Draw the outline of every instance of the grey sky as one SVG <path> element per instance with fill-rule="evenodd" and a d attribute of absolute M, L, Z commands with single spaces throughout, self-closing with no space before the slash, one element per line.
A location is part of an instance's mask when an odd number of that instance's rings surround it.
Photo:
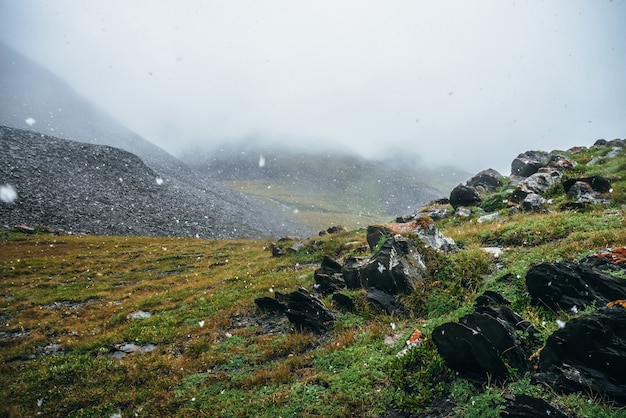
<path fill-rule="evenodd" d="M 530 149 L 549 150 L 593 143 L 597 138 L 626 138 L 626 2 L 617 0 L 491 1 L 264 1 L 0 0 L 0 40 L 43 64 L 136 132 L 174 154 L 183 145 L 195 142 L 210 144 L 253 137 L 314 148 L 342 144 L 366 156 L 378 156 L 400 147 L 417 152 L 426 161 L 455 164 L 472 172 L 491 167 L 507 172 L 511 161 L 518 153 Z"/>

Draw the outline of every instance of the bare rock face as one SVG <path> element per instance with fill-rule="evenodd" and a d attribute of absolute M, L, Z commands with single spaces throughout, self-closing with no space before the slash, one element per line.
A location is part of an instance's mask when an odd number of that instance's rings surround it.
<path fill-rule="evenodd" d="M 536 380 L 548 384 L 557 391 L 567 393 L 577 391 L 592 392 L 607 396 L 621 404 L 626 404 L 626 342 L 626 308 L 619 306 L 601 308 L 597 311 L 571 320 L 562 328 L 554 332 L 548 339 L 539 357 L 539 372 L 534 376 Z"/>
<path fill-rule="evenodd" d="M 482 171 L 478 173 L 473 177 L 467 181 L 466 185 L 474 188 L 480 192 L 488 192 L 496 190 L 503 185 L 501 180 L 502 176 L 498 171 L 492 169 L 488 169 Z"/>
<path fill-rule="evenodd" d="M 361 283 L 363 288 L 373 287 L 392 294 L 403 293 L 410 293 L 423 285 L 423 281 L 427 275 L 426 267 L 420 254 L 410 239 L 397 235 L 385 241 L 380 250 L 360 269 Z"/>
<path fill-rule="evenodd" d="M 479 204 L 482 200 L 476 189 L 473 187 L 459 184 L 451 192 L 449 200 L 454 209 L 463 206 L 475 206 Z"/>
<path fill-rule="evenodd" d="M 604 305 L 609 302 L 620 299 L 626 299 L 626 280 L 620 279 L 591 266 L 567 261 L 551 263 L 542 263 L 529 269 L 526 275 L 526 285 L 533 304 L 545 306 L 553 310 L 575 310 L 589 305 L 594 302 L 600 305 Z"/>
<path fill-rule="evenodd" d="M 513 161 L 511 165 L 511 175 L 525 178 L 537 172 L 542 167 L 546 167 L 550 159 L 550 157 L 548 153 L 541 151 L 528 151 L 518 155 Z"/>

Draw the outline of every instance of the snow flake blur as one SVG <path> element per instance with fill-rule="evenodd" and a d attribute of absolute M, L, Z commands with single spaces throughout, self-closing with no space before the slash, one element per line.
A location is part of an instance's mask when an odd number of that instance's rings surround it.
<path fill-rule="evenodd" d="M 17 192 L 13 186 L 9 184 L 3 184 L 5 185 L 0 185 L 0 201 L 1 201 L 5 203 L 13 203 L 17 198 Z"/>

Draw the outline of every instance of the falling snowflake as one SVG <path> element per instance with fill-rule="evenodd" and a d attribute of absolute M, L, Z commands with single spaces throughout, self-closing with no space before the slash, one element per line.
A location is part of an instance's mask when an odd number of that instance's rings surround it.
<path fill-rule="evenodd" d="M 35 118 L 29 117 L 25 119 L 25 123 L 29 125 L 29 126 L 33 126 L 36 122 Z"/>
<path fill-rule="evenodd" d="M 12 185 L 8 184 L 3 184 L 5 185 L 0 185 L 0 201 L 1 201 L 5 203 L 13 203 L 17 198 L 17 193 L 15 189 Z"/>
<path fill-rule="evenodd" d="M 200 320 L 202 321 L 199 321 L 199 325 L 201 328 L 205 325 L 205 321 L 204 320 Z"/>
<path fill-rule="evenodd" d="M 265 166 L 266 162 L 265 157 L 261 155 L 259 159 L 259 160 L 258 164 L 259 168 L 263 168 Z"/>
<path fill-rule="evenodd" d="M 156 184 L 160 186 L 161 185 L 165 182 L 164 181 L 162 178 L 158 177 L 156 177 Z"/>

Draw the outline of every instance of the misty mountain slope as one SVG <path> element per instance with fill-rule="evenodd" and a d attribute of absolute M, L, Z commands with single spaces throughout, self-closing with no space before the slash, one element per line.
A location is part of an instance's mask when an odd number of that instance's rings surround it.
<path fill-rule="evenodd" d="M 316 153 L 261 145 L 244 145 L 240 144 L 207 151 L 191 150 L 181 155 L 181 159 L 198 170 L 245 191 L 292 207 L 300 213 L 315 207 L 319 210 L 356 214 L 361 213 L 387 217 L 405 214 L 432 200 L 445 196 L 446 192 L 434 186 L 434 171 L 420 170 L 406 161 L 390 159 L 382 161 L 368 160 L 353 154 L 320 151 Z M 465 173 L 459 173 L 458 178 L 453 178 L 450 169 L 445 178 L 439 178 L 439 183 L 446 183 L 447 190 L 459 183 Z"/>
<path fill-rule="evenodd" d="M 130 152 L 136 155 L 169 185 L 181 195 L 181 200 L 191 207 L 196 196 L 215 211 L 226 224 L 228 216 L 234 215 L 238 218 L 256 219 L 257 225 L 253 228 L 264 236 L 272 233 L 289 234 L 309 234 L 307 229 L 298 225 L 296 221 L 255 199 L 235 191 L 205 176 L 199 176 L 196 171 L 165 151 L 125 127 L 77 93 L 65 82 L 41 66 L 0 43 L 0 91 L 0 125 L 40 132 L 47 135 L 88 143 L 113 146 Z"/>
<path fill-rule="evenodd" d="M 10 184 L 16 189 L 18 197 L 14 202 L 0 202 L 0 225 L 7 228 L 16 224 L 39 225 L 75 232 L 110 235 L 197 236 L 204 238 L 221 238 L 279 236 L 291 232 L 306 232 L 295 224 L 284 223 L 283 214 L 273 212 L 243 197 L 239 206 L 217 199 L 212 190 L 204 189 L 192 194 L 189 188 L 175 181 L 165 180 L 133 154 L 113 147 L 81 143 L 0 126 L 0 159 L 5 163 L 0 166 L 0 184 Z M 251 212 L 262 216 L 250 216 Z"/>

